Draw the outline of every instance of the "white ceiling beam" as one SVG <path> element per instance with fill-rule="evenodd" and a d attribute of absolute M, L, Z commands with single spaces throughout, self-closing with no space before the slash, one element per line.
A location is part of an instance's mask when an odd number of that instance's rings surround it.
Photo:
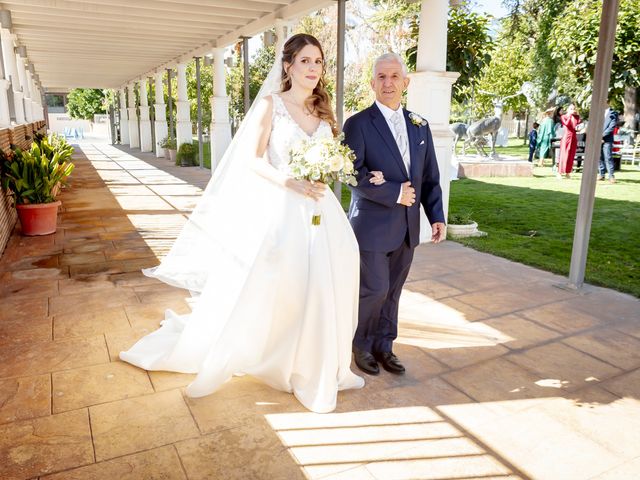
<path fill-rule="evenodd" d="M 254 36 L 272 27 L 275 23 L 276 19 L 282 19 L 286 20 L 298 17 L 325 7 L 329 5 L 335 4 L 335 2 L 330 0 L 297 0 L 271 14 L 265 16 L 216 39 L 216 46 L 225 47 L 234 43 L 242 36 Z"/>
<path fill-rule="evenodd" d="M 127 16 L 132 15 L 150 18 L 170 18 L 178 14 L 183 18 L 201 22 L 209 17 L 209 21 L 216 21 L 215 18 L 235 17 L 244 19 L 249 18 L 257 18 L 279 7 L 275 6 L 269 9 L 264 5 L 260 8 L 249 9 L 228 8 L 230 4 L 227 0 L 224 4 L 226 6 L 210 5 L 208 9 L 196 6 L 181 5 L 175 8 L 162 8 L 162 2 L 154 2 L 154 7 L 140 8 L 138 3 L 127 2 L 117 5 L 111 5 L 104 2 L 92 4 L 70 0 L 13 0 L 1 2 L 5 8 L 13 12 L 32 11 L 32 7 L 46 8 L 48 13 L 53 11 L 60 12 L 89 13 L 103 15 L 111 14 L 120 15 L 126 12 Z"/>
<path fill-rule="evenodd" d="M 191 14 L 187 15 L 183 14 L 146 15 L 142 14 L 137 15 L 130 12 L 112 13 L 93 13 L 79 12 L 75 10 L 55 9 L 49 9 L 43 14 L 50 18 L 61 18 L 72 21 L 96 21 L 104 23 L 119 23 L 123 21 L 130 22 L 144 22 L 145 24 L 172 25 L 181 25 L 192 24 L 195 26 L 205 28 L 209 25 L 227 25 L 238 26 L 246 24 L 251 19 L 259 18 L 259 16 L 254 15 L 247 18 L 223 16 L 219 15 L 210 15 L 208 19 L 205 14 L 197 16 Z M 12 10 L 12 18 L 22 19 L 26 16 L 32 16 L 32 12 L 27 8 L 22 9 Z"/>
<path fill-rule="evenodd" d="M 77 16 L 59 16 L 48 13 L 40 13 L 36 15 L 23 13 L 19 14 L 12 14 L 12 20 L 13 24 L 20 27 L 29 25 L 41 28 L 43 24 L 53 25 L 57 28 L 63 27 L 72 27 L 80 25 L 84 27 L 90 26 L 104 30 L 108 30 L 112 28 L 117 30 L 122 26 L 128 26 L 132 28 L 143 28 L 148 31 L 155 31 L 159 28 L 170 30 L 182 28 L 192 32 L 198 32 L 205 34 L 211 31 L 220 30 L 229 31 L 239 24 L 233 22 L 217 23 L 203 23 L 197 25 L 187 21 L 183 22 L 178 19 L 159 21 L 141 18 L 137 19 L 125 16 L 109 18 L 102 18 L 98 17 L 92 18 Z"/>

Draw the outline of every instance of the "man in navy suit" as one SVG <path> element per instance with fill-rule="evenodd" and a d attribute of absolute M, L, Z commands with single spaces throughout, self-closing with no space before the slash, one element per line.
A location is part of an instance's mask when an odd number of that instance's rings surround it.
<path fill-rule="evenodd" d="M 614 136 L 614 130 L 618 122 L 618 113 L 609 107 L 609 102 L 607 102 L 607 108 L 605 112 L 603 131 L 601 153 L 599 164 L 599 180 L 605 180 L 605 171 L 607 172 L 609 181 L 611 184 L 616 182 L 614 175 L 614 163 L 612 154 L 613 150 Z"/>
<path fill-rule="evenodd" d="M 398 54 L 388 53 L 378 58 L 374 64 L 371 85 L 376 95 L 375 104 L 348 119 L 344 126 L 345 142 L 355 153 L 358 185 L 353 187 L 349 218 L 360 246 L 361 266 L 359 316 L 358 326 L 353 342 L 353 351 L 356 364 L 362 371 L 374 375 L 379 373 L 379 362 L 385 370 L 401 375 L 406 369 L 392 351 L 393 342 L 397 336 L 398 307 L 401 290 L 409 272 L 414 250 L 419 241 L 421 203 L 432 226 L 432 242 L 437 243 L 445 238 L 445 223 L 438 168 L 431 132 L 426 120 L 401 108 L 401 98 L 409 83 L 406 66 Z"/>

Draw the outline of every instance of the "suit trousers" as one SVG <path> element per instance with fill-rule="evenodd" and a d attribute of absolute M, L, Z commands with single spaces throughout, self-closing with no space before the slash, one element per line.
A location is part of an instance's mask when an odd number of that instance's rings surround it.
<path fill-rule="evenodd" d="M 354 347 L 367 352 L 391 352 L 393 341 L 397 338 L 399 300 L 402 289 L 409 272 L 415 249 L 409 246 L 408 234 L 400 247 L 390 252 L 360 251 L 361 268 L 360 281 L 360 296 L 358 320 L 358 325 L 353 342 Z"/>

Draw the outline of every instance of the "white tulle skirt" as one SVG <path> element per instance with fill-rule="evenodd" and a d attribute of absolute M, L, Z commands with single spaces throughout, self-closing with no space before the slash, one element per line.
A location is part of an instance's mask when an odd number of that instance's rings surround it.
<path fill-rule="evenodd" d="M 340 204 L 328 188 L 324 197 L 318 203 L 280 188 L 277 194 L 271 186 L 268 226 L 265 237 L 249 262 L 230 253 L 217 255 L 210 265 L 206 280 L 190 315 L 179 316 L 169 310 L 160 328 L 140 340 L 127 351 L 119 353 L 122 360 L 148 370 L 163 370 L 197 374 L 196 378 L 187 388 L 187 395 L 197 397 L 211 394 L 234 374 L 249 374 L 280 390 L 290 392 L 309 410 L 320 413 L 335 410 L 338 390 L 363 387 L 365 381 L 350 370 L 352 340 L 357 324 L 359 277 L 359 254 L 357 242 Z M 321 223 L 317 227 L 311 224 L 312 214 L 321 212 Z M 244 223 L 239 231 L 251 231 Z M 238 217 L 237 222 L 247 221 Z"/>

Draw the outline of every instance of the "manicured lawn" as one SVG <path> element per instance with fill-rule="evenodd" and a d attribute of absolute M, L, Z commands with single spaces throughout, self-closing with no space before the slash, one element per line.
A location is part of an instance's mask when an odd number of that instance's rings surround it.
<path fill-rule="evenodd" d="M 568 275 L 581 175 L 576 173 L 570 180 L 560 180 L 551 175 L 550 167 L 534 168 L 534 178 L 499 178 L 461 179 L 451 183 L 450 212 L 471 211 L 473 219 L 479 223 L 479 229 L 488 233 L 487 237 L 456 240 L 470 247 L 563 275 Z M 640 297 L 640 171 L 637 167 L 623 166 L 623 171 L 615 173 L 618 183 L 598 182 L 586 271 L 586 282 L 620 290 Z"/>
<path fill-rule="evenodd" d="M 211 166 L 211 146 L 210 142 L 203 142 L 203 147 L 204 167 L 210 170 Z M 198 138 L 194 136 L 193 140 L 193 144 L 197 146 L 198 144 Z M 196 162 L 199 162 L 197 155 L 196 156 Z"/>

